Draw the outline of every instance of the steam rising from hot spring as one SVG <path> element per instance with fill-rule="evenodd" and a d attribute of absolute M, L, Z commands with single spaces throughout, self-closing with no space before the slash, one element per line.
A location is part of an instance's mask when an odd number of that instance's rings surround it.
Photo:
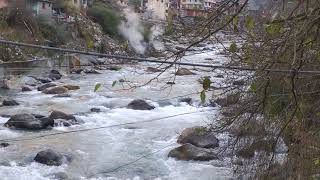
<path fill-rule="evenodd" d="M 122 21 L 119 27 L 120 33 L 128 40 L 131 47 L 134 48 L 135 51 L 140 54 L 144 54 L 146 49 L 146 43 L 144 42 L 144 38 L 142 32 L 144 31 L 143 26 L 140 21 L 139 15 L 132 10 L 128 8 L 124 10 L 124 13 L 126 17 L 127 21 Z"/>

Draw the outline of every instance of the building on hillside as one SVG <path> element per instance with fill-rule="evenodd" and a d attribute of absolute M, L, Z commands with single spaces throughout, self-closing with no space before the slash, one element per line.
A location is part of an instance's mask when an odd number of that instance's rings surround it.
<path fill-rule="evenodd" d="M 55 3 L 51 0 L 30 0 L 30 7 L 34 15 L 35 15 L 47 18 L 51 18 L 52 16 L 52 11 L 53 3 Z"/>
<path fill-rule="evenodd" d="M 146 10 L 150 17 L 161 20 L 166 20 L 168 14 L 169 4 L 169 0 L 148 0 L 145 5 L 146 6 Z"/>
<path fill-rule="evenodd" d="M 65 0 L 66 3 L 65 4 L 61 3 L 61 0 L 55 0 L 55 2 L 53 6 L 54 14 L 66 13 L 65 12 L 65 7 L 68 6 L 76 8 L 79 11 L 86 12 L 86 10 L 88 7 L 88 3 L 90 3 L 91 5 L 92 1 L 90 0 Z"/>
<path fill-rule="evenodd" d="M 167 20 L 168 16 L 169 17 L 173 19 L 179 15 L 180 1 L 181 0 L 143 0 L 144 9 L 145 9 L 144 13 L 145 13 L 147 17 L 159 20 Z"/>
<path fill-rule="evenodd" d="M 38 16 L 49 17 L 49 19 L 52 15 L 52 8 L 54 1 L 52 0 L 7 0 L 6 3 L 6 7 L 9 12 L 13 10 L 24 10 L 31 11 L 34 15 Z"/>
<path fill-rule="evenodd" d="M 180 8 L 181 12 L 181 16 L 184 17 L 199 17 L 204 15 L 204 0 L 181 0 L 181 6 Z"/>
<path fill-rule="evenodd" d="M 81 9 L 87 9 L 88 5 L 88 0 L 71 0 L 72 4 L 80 10 Z"/>
<path fill-rule="evenodd" d="M 210 10 L 214 8 L 215 8 L 215 6 L 217 2 L 216 0 L 204 0 L 203 4 L 204 10 Z"/>
<path fill-rule="evenodd" d="M 181 3 L 180 10 L 181 13 L 180 13 L 182 17 L 189 17 L 193 18 L 198 17 L 206 17 L 209 11 L 216 9 L 220 4 L 220 3 L 224 1 L 225 0 L 181 0 L 180 5 Z"/>

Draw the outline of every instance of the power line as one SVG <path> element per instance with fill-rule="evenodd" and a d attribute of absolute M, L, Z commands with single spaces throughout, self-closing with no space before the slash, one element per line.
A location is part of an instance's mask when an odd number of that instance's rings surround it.
<path fill-rule="evenodd" d="M 145 123 L 153 122 L 171 118 L 180 116 L 192 114 L 210 111 L 208 110 L 201 110 L 199 111 L 198 111 L 183 113 L 167 116 L 163 117 L 140 121 L 136 121 L 125 123 L 118 124 L 106 126 L 104 126 L 92 128 L 83 129 L 73 130 L 65 132 L 61 132 L 46 134 L 25 138 L 17 138 L 1 139 L 0 142 L 15 142 L 31 140 L 38 139 L 45 137 L 60 135 L 75 133 L 82 132 L 86 132 L 96 130 L 105 129 L 123 126 L 125 125 L 129 125 Z"/>
<path fill-rule="evenodd" d="M 245 71 L 263 71 L 279 73 L 293 73 L 314 74 L 320 74 L 320 71 L 297 70 L 285 69 L 261 69 L 246 67 L 235 66 L 213 65 L 207 64 L 191 63 L 172 61 L 161 60 L 155 59 L 149 59 L 145 58 L 133 57 L 118 55 L 111 55 L 94 52 L 90 52 L 75 50 L 70 49 L 60 48 L 31 44 L 16 42 L 0 39 L 0 44 L 15 46 L 19 46 L 38 49 L 49 50 L 67 53 L 71 53 L 89 55 L 103 57 L 118 59 L 129 60 L 143 62 L 158 63 L 162 64 L 177 65 L 185 66 L 200 67 L 204 67 L 216 69 L 238 70 Z"/>
<path fill-rule="evenodd" d="M 165 146 L 159 149 L 146 154 L 141 156 L 138 158 L 134 160 L 127 163 L 121 165 L 115 168 L 105 171 L 97 173 L 94 174 L 89 177 L 91 177 L 101 174 L 106 174 L 114 172 L 124 167 L 130 166 L 131 165 L 141 160 L 157 153 L 177 143 L 172 143 L 170 144 Z"/>

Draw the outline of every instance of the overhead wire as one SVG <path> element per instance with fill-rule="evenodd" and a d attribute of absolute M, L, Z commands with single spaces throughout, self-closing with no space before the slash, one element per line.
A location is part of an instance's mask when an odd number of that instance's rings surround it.
<path fill-rule="evenodd" d="M 206 112 L 210 110 L 199 110 L 201 111 L 196 111 L 183 113 L 172 115 L 162 117 L 158 118 L 154 118 L 146 120 L 129 122 L 125 123 L 116 124 L 107 126 L 103 126 L 91 128 L 81 129 L 74 130 L 63 132 L 59 132 L 47 134 L 43 134 L 38 136 L 33 136 L 25 138 L 16 138 L 0 139 L 0 142 L 16 142 L 32 140 L 38 139 L 46 137 L 61 135 L 69 134 L 73 133 L 86 132 L 95 130 L 106 129 L 110 128 L 119 127 L 127 125 L 140 124 L 154 122 L 163 120 L 175 117 L 192 114 Z"/>
<path fill-rule="evenodd" d="M 172 146 L 173 145 L 177 144 L 176 143 L 172 143 L 170 144 L 165 146 L 161 148 L 151 152 L 143 155 L 139 157 L 134 160 L 123 164 L 115 168 L 110 169 L 106 171 L 99 172 L 91 175 L 90 177 L 91 177 L 102 174 L 108 174 L 113 172 L 118 171 L 118 170 L 131 165 L 137 162 L 150 156 L 160 152 L 165 149 Z"/>
<path fill-rule="evenodd" d="M 20 46 L 24 47 L 40 49 L 56 51 L 67 53 L 71 53 L 88 55 L 118 59 L 129 60 L 134 61 L 145 62 L 156 63 L 174 65 L 187 66 L 200 67 L 204 67 L 216 69 L 238 70 L 245 71 L 265 71 L 277 73 L 289 73 L 316 74 L 320 74 L 320 71 L 299 70 L 289 69 L 260 69 L 248 67 L 235 66 L 215 65 L 208 64 L 192 63 L 185 62 L 171 61 L 155 59 L 151 59 L 135 57 L 132 57 L 120 55 L 112 55 L 94 52 L 81 51 L 77 50 L 61 48 L 45 46 L 32 44 L 23 43 L 4 40 L 5 39 L 0 39 L 0 44 L 15 46 Z"/>

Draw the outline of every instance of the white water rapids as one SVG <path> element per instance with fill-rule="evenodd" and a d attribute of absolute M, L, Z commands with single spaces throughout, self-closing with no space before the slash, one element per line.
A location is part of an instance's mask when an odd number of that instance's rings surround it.
<path fill-rule="evenodd" d="M 167 157 L 169 151 L 178 146 L 176 142 L 179 134 L 184 128 L 203 125 L 213 121 L 219 109 L 217 108 L 199 106 L 199 95 L 190 95 L 194 101 L 192 106 L 185 103 L 180 103 L 176 100 L 171 98 L 201 91 L 201 85 L 197 80 L 204 76 L 211 76 L 214 83 L 220 83 L 222 79 L 213 77 L 220 73 L 218 69 L 212 72 L 205 72 L 198 69 L 191 70 L 197 73 L 196 75 L 176 77 L 174 88 L 163 88 L 174 70 L 166 72 L 157 80 L 145 86 L 129 90 L 120 90 L 129 87 L 126 83 L 117 83 L 114 88 L 111 85 L 113 81 L 121 79 L 131 82 L 131 85 L 140 85 L 157 75 L 153 73 L 146 73 L 145 69 L 153 64 L 140 63 L 135 65 L 123 65 L 121 71 L 102 71 L 104 74 L 90 75 L 72 75 L 59 81 L 68 84 L 80 85 L 81 89 L 71 92 L 71 98 L 55 98 L 37 91 L 18 93 L 11 97 L 20 102 L 21 106 L 11 107 L 0 107 L 0 114 L 13 114 L 26 112 L 47 115 L 53 110 L 58 110 L 68 113 L 75 113 L 77 118 L 82 119 L 85 123 L 70 127 L 56 127 L 52 130 L 33 132 L 17 130 L 11 130 L 0 126 L 0 139 L 13 138 L 24 138 L 49 133 L 112 125 L 137 121 L 141 121 L 189 112 L 205 111 L 146 123 L 142 123 L 92 131 L 46 137 L 32 140 L 13 142 L 7 148 L 0 148 L 0 180 L 45 180 L 62 179 L 65 174 L 72 180 L 84 179 L 99 180 L 114 180 L 118 179 L 135 180 L 149 179 L 164 180 L 203 180 L 232 179 L 232 171 L 227 160 L 221 159 L 207 162 L 185 161 L 179 161 Z M 71 163 L 56 167 L 47 166 L 32 161 L 35 156 L 39 151 L 50 148 L 72 156 Z M 216 64 L 221 64 L 225 58 L 217 55 L 219 49 L 215 47 L 212 51 L 186 57 L 188 62 L 211 63 L 203 59 L 210 57 L 217 60 Z M 132 99 L 145 99 L 156 107 L 153 111 L 138 111 L 124 108 Z M 93 92 L 94 87 L 97 82 L 102 83 L 102 88 L 98 93 Z M 147 154 L 151 154 L 131 164 L 115 170 L 120 166 L 134 161 Z M 92 107 L 100 108 L 103 112 L 95 113 L 89 112 Z M 0 124 L 7 122 L 8 118 L 0 118 Z M 223 136 L 217 137 L 223 142 Z M 158 100 L 168 99 L 166 102 Z M 160 150 L 158 153 L 151 153 Z M 100 172 L 110 172 L 104 174 Z"/>

